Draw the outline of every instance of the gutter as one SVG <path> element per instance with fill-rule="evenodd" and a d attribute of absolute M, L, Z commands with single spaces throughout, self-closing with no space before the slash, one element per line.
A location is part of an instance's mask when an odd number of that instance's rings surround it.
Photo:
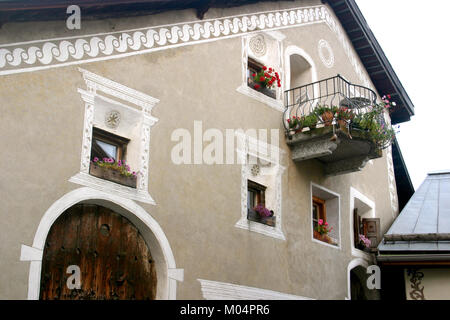
<path fill-rule="evenodd" d="M 450 265 L 450 254 L 394 254 L 396 255 L 388 254 L 379 254 L 376 258 L 377 262 L 389 263 L 390 262 L 400 263 L 407 262 L 424 262 L 424 264 L 429 264 L 435 262 L 448 262 Z"/>

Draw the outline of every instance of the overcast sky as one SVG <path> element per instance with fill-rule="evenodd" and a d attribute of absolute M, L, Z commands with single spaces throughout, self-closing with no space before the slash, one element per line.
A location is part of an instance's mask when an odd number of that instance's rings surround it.
<path fill-rule="evenodd" d="M 371 29 L 412 101 L 415 107 L 415 114 L 410 121 L 400 125 L 400 132 L 397 137 L 404 158 L 412 181 L 416 190 L 425 178 L 427 173 L 431 171 L 450 169 L 450 19 L 448 15 L 450 11 L 450 0 L 431 0 L 427 1 L 407 0 L 356 0 Z"/>

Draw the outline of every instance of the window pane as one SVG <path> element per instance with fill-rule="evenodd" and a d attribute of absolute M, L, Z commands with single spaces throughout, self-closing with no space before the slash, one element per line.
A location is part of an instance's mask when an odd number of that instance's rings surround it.
<path fill-rule="evenodd" d="M 104 142 L 99 140 L 95 140 L 95 143 L 99 146 L 100 146 L 103 151 L 107 154 L 107 156 L 116 160 L 117 150 L 117 146 L 110 144 Z"/>

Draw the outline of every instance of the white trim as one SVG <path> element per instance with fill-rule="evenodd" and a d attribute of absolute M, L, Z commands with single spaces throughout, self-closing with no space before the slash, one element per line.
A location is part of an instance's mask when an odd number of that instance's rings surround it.
<path fill-rule="evenodd" d="M 355 248 L 354 239 L 354 230 L 353 226 L 354 222 L 354 217 L 353 213 L 355 206 L 355 199 L 358 199 L 372 209 L 371 218 L 375 218 L 376 214 L 375 213 L 375 202 L 371 200 L 366 196 L 353 187 L 350 187 L 350 220 L 349 218 L 350 226 L 350 238 L 351 252 L 352 256 L 360 258 L 370 262 L 372 258 L 370 254 L 359 249 Z"/>
<path fill-rule="evenodd" d="M 149 160 L 150 154 L 150 128 L 159 120 L 151 115 L 152 108 L 160 101 L 148 95 L 81 68 L 77 68 L 82 74 L 88 90 L 77 89 L 85 103 L 85 112 L 83 128 L 83 136 L 81 152 L 80 168 L 80 172 L 71 177 L 68 181 L 102 191 L 150 204 L 156 204 L 148 191 Z M 124 108 L 128 110 L 132 110 L 139 115 L 142 127 L 139 138 L 140 140 L 139 165 L 136 171 L 138 172 L 137 185 L 135 189 L 121 185 L 92 176 L 89 173 L 92 138 L 92 131 L 96 106 L 96 98 L 113 104 L 118 108 Z M 139 110 L 115 100 L 98 94 L 99 90 L 109 95 L 138 106 Z"/>
<path fill-rule="evenodd" d="M 311 233 L 311 238 L 312 242 L 329 247 L 334 249 L 341 250 L 342 245 L 341 241 L 342 237 L 341 232 L 341 199 L 340 194 L 339 194 L 324 187 L 313 182 L 311 182 L 310 185 L 310 209 L 311 229 L 310 227 Z M 332 245 L 314 238 L 314 225 L 312 217 L 313 203 L 313 187 L 315 187 L 335 196 L 338 200 L 338 218 L 339 224 L 338 228 L 339 230 L 339 234 L 338 245 Z"/>
<path fill-rule="evenodd" d="M 263 94 L 251 88 L 246 84 L 242 84 L 235 90 L 251 98 L 263 103 L 276 110 L 280 112 L 284 112 L 284 106 L 282 100 L 278 99 L 274 99 Z"/>
<path fill-rule="evenodd" d="M 369 265 L 368 262 L 360 258 L 357 258 L 350 261 L 347 267 L 347 298 L 346 296 L 345 300 L 351 300 L 351 279 L 350 274 L 351 270 L 358 266 L 361 266 L 367 269 Z"/>
<path fill-rule="evenodd" d="M 236 222 L 235 227 L 263 234 L 281 240 L 286 240 L 285 236 L 282 229 L 282 175 L 285 169 L 286 168 L 280 165 L 282 155 L 284 152 L 277 146 L 269 144 L 264 141 L 258 140 L 252 137 L 237 133 L 236 135 L 240 141 L 237 145 L 237 152 L 242 164 L 241 171 L 241 218 Z M 248 166 L 247 160 L 248 154 L 272 163 L 275 169 L 276 184 L 275 189 L 276 204 L 273 209 L 276 217 L 276 223 L 275 227 L 252 221 L 247 219 L 247 200 L 248 192 L 247 181 L 252 176 Z M 259 151 L 262 149 L 270 153 L 270 155 L 253 154 L 250 150 L 255 150 Z"/>
<path fill-rule="evenodd" d="M 21 247 L 21 252 L 20 261 L 41 261 L 42 259 L 43 254 L 43 250 L 32 247 L 25 245 L 22 244 Z"/>
<path fill-rule="evenodd" d="M 242 84 L 235 90 L 251 98 L 263 103 L 276 110 L 280 112 L 284 112 L 283 95 L 281 88 L 276 87 L 276 97 L 275 99 L 268 96 L 249 87 L 247 83 L 248 62 L 249 54 L 249 50 L 248 46 L 251 39 L 250 36 L 242 36 L 242 59 L 241 63 L 242 73 Z M 280 32 L 261 32 L 261 34 L 270 38 L 273 40 L 277 41 L 278 52 L 277 53 L 279 58 L 278 65 L 274 65 L 275 70 L 279 70 L 281 77 L 283 77 L 282 66 L 283 65 L 282 58 L 283 60 L 282 51 L 282 40 L 286 37 Z"/>
<path fill-rule="evenodd" d="M 284 74 L 285 74 L 284 80 L 285 86 L 285 90 L 289 90 L 291 81 L 290 68 L 290 56 L 295 54 L 300 56 L 304 58 L 308 63 L 311 67 L 312 81 L 309 83 L 313 83 L 318 81 L 318 77 L 317 68 L 315 63 L 311 56 L 303 49 L 299 47 L 294 45 L 289 45 L 285 50 L 284 58 L 285 64 L 285 70 Z"/>
<path fill-rule="evenodd" d="M 177 281 L 183 282 L 184 280 L 184 269 L 173 269 L 169 268 L 168 271 L 168 278 L 173 279 Z"/>
<path fill-rule="evenodd" d="M 233 284 L 201 279 L 197 279 L 200 283 L 203 297 L 207 300 L 314 300 L 311 298 L 288 294 L 270 290 Z"/>
<path fill-rule="evenodd" d="M 122 197 L 154 205 L 157 205 L 153 199 L 148 192 L 125 186 L 96 177 L 84 172 L 80 172 L 70 178 L 69 181 L 70 182 L 108 193 L 115 194 Z"/>
<path fill-rule="evenodd" d="M 144 238 L 151 252 L 156 264 L 157 274 L 157 299 L 176 299 L 176 279 L 167 277 L 171 274 L 173 276 L 173 272 L 168 269 L 176 269 L 175 260 L 170 245 L 166 236 L 162 229 L 157 222 L 150 214 L 137 204 L 131 200 L 127 199 L 111 194 L 85 187 L 69 192 L 52 204 L 42 217 L 36 232 L 32 247 L 36 250 L 44 250 L 46 239 L 51 227 L 58 217 L 69 208 L 74 205 L 81 202 L 95 203 L 113 207 L 114 211 L 127 217 L 138 229 Z M 28 290 L 28 300 L 39 300 L 40 281 L 42 260 L 42 256 L 40 260 L 35 260 L 31 262 L 29 271 Z"/>

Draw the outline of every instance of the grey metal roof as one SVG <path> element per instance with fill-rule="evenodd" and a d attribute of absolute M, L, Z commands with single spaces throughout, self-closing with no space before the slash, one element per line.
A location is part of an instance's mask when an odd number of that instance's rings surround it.
<path fill-rule="evenodd" d="M 450 170 L 438 172 L 429 173 L 425 180 L 411 198 L 386 234 L 388 237 L 399 238 L 418 237 L 413 241 L 386 241 L 386 236 L 378 247 L 380 253 L 392 251 L 397 252 L 450 251 L 450 239 L 447 239 L 450 233 Z M 446 239 L 436 241 L 436 237 Z"/>

